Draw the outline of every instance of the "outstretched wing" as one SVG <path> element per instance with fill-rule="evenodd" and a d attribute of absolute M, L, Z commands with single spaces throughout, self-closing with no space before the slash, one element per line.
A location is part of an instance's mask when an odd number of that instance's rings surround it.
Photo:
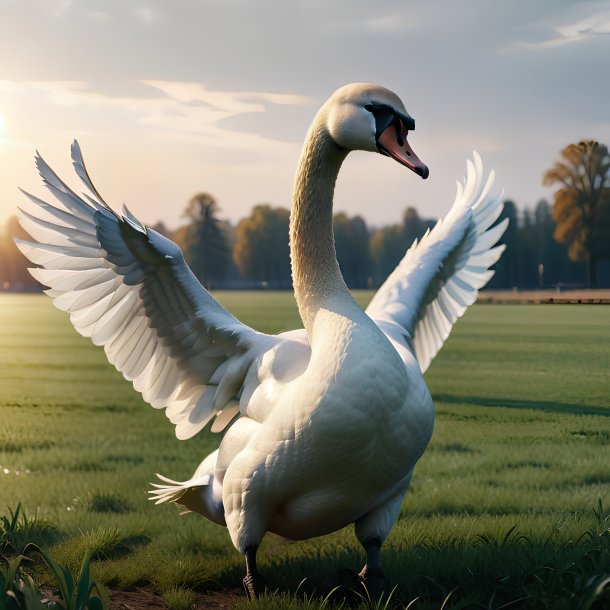
<path fill-rule="evenodd" d="M 467 161 L 467 175 L 463 184 L 458 182 L 456 198 L 447 216 L 439 221 L 419 242 L 415 241 L 399 264 L 373 298 L 366 311 L 393 341 L 404 344 L 415 354 L 423 373 L 449 335 L 454 323 L 477 298 L 478 290 L 484 286 L 495 273 L 489 268 L 497 261 L 505 249 L 504 245 L 494 246 L 507 228 L 508 218 L 493 226 L 503 210 L 502 192 L 494 196 L 490 195 L 494 179 L 493 170 L 484 183 L 481 157 L 475 152 L 473 161 Z"/>
<path fill-rule="evenodd" d="M 36 207 L 35 215 L 22 209 L 21 224 L 36 242 L 15 240 L 22 253 L 41 268 L 29 269 L 37 280 L 51 289 L 45 292 L 53 297 L 55 306 L 69 313 L 72 324 L 80 334 L 91 338 L 94 344 L 103 345 L 108 359 L 154 408 L 166 408 L 166 416 L 176 425 L 176 437 L 183 439 L 192 437 L 217 413 L 212 430 L 222 429 L 238 411 L 237 403 L 248 368 L 267 350 L 283 340 L 259 333 L 239 322 L 206 291 L 189 269 L 178 246 L 155 231 L 145 227 L 124 207 L 124 216 L 118 215 L 107 205 L 91 182 L 76 140 L 71 147 L 74 169 L 90 192 L 80 197 L 61 181 L 41 157 L 36 155 L 36 164 L 45 184 L 56 200 L 53 205 L 23 191 Z"/>

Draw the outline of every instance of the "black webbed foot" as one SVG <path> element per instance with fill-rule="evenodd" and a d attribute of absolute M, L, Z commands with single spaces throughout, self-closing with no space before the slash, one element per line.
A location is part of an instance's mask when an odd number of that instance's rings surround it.
<path fill-rule="evenodd" d="M 384 574 L 380 568 L 375 569 L 365 566 L 359 574 L 361 586 L 371 599 L 378 599 L 385 593 L 386 582 Z"/>
<path fill-rule="evenodd" d="M 265 588 L 264 582 L 257 569 L 256 564 L 256 560 L 257 546 L 250 546 L 245 549 L 246 569 L 246 574 L 243 580 L 243 585 L 249 600 L 252 600 L 260 596 L 263 592 Z"/>
<path fill-rule="evenodd" d="M 384 575 L 381 569 L 372 569 L 367 566 L 365 566 L 360 573 L 350 569 L 342 569 L 337 572 L 338 582 L 339 586 L 346 590 L 356 594 L 356 599 L 363 597 L 367 600 L 372 600 L 380 598 L 385 591 L 386 584 Z"/>
<path fill-rule="evenodd" d="M 243 584 L 244 588 L 249 600 L 257 599 L 264 591 L 265 587 L 264 582 L 260 574 L 251 572 L 245 576 L 243 580 Z"/>

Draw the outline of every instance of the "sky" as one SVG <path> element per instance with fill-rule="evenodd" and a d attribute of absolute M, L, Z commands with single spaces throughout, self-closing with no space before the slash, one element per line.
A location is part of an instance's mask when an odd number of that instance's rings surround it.
<path fill-rule="evenodd" d="M 36 149 L 73 188 L 80 186 L 70 164 L 70 143 L 77 137 L 96 187 L 116 209 L 124 203 L 148 225 L 160 220 L 176 228 L 190 196 L 204 190 L 214 195 L 220 207 L 220 217 L 235 222 L 259 202 L 290 208 L 293 177 L 304 135 L 319 106 L 338 87 L 351 82 L 376 82 L 396 92 L 417 122 L 409 143 L 431 170 L 426 181 L 380 155 L 355 151 L 345 162 L 337 183 L 335 210 L 363 216 L 370 226 L 398 223 L 406 206 L 415 206 L 427 219 L 443 215 L 452 203 L 456 184 L 473 149 L 481 154 L 485 167 L 496 170 L 496 183 L 521 209 L 553 194 L 540 180 L 563 146 L 582 139 L 595 139 L 610 145 L 610 3 L 557 0 L 439 0 L 432 2 L 405 0 L 256 0 L 0 0 L 0 223 L 25 202 L 18 185 L 40 196 L 45 193 L 32 161 Z"/>

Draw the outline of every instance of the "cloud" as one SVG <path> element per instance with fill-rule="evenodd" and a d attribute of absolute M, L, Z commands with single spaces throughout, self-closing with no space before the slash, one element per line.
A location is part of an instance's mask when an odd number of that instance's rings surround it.
<path fill-rule="evenodd" d="M 222 113 L 238 114 L 244 112 L 265 111 L 264 102 L 270 102 L 274 104 L 298 105 L 308 103 L 309 98 L 301 95 L 250 91 L 223 91 L 209 89 L 200 83 L 153 80 L 141 80 L 140 82 L 164 93 L 169 97 L 181 103 L 201 102 L 206 106 L 217 110 Z"/>
<path fill-rule="evenodd" d="M 599 14 L 600 15 L 585 18 L 575 23 L 557 27 L 556 29 L 562 36 L 567 38 L 579 36 L 584 36 L 598 34 L 610 34 L 610 12 Z"/>
<path fill-rule="evenodd" d="M 47 4 L 47 9 L 53 16 L 58 17 L 62 16 L 71 8 L 73 3 L 72 0 L 55 0 Z"/>
<path fill-rule="evenodd" d="M 156 80 L 141 80 L 137 82 L 149 89 L 141 95 L 108 95 L 92 89 L 85 81 L 28 81 L 24 82 L 0 81 L 0 94 L 16 97 L 22 94 L 30 98 L 40 99 L 40 104 L 60 107 L 77 108 L 81 113 L 87 109 L 104 112 L 111 111 L 127 114 L 133 122 L 153 131 L 160 137 L 183 140 L 196 138 L 200 141 L 218 147 L 241 151 L 260 151 L 263 147 L 269 151 L 280 148 L 286 144 L 264 132 L 258 134 L 251 130 L 241 130 L 237 134 L 233 128 L 225 129 L 220 122 L 242 115 L 265 113 L 270 106 L 299 106 L 308 104 L 310 99 L 301 95 L 260 91 L 229 91 L 208 88 L 199 83 Z"/>
<path fill-rule="evenodd" d="M 529 49 L 543 49 L 554 48 L 593 38 L 600 35 L 610 35 L 610 10 L 596 15 L 592 15 L 564 25 L 554 26 L 552 29 L 554 33 L 551 37 L 544 40 L 531 42 L 521 41 L 517 42 L 516 46 Z"/>
<path fill-rule="evenodd" d="M 132 14 L 142 23 L 146 26 L 151 26 L 160 20 L 161 18 L 160 14 L 151 7 L 144 5 L 141 5 L 132 7 Z"/>

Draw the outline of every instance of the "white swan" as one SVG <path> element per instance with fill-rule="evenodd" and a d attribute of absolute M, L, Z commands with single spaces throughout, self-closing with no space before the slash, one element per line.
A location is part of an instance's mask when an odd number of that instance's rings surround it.
<path fill-rule="evenodd" d="M 396 518 L 415 466 L 433 432 L 433 404 L 422 374 L 447 337 L 455 321 L 476 298 L 477 291 L 494 273 L 487 269 L 498 260 L 504 246 L 493 247 L 506 228 L 506 221 L 490 228 L 502 211 L 501 195 L 489 196 L 494 173 L 483 183 L 482 164 L 476 152 L 450 211 L 419 243 L 414 244 L 364 312 L 351 297 L 341 275 L 334 251 L 332 227 L 332 196 L 338 171 L 349 150 L 359 149 L 387 154 L 425 178 L 429 173 L 405 140 L 415 123 L 395 94 L 376 85 L 352 84 L 337 90 L 318 112 L 306 138 L 296 176 L 290 230 L 294 291 L 304 329 L 274 336 L 259 333 L 234 319 L 197 281 L 185 263 L 178 246 L 142 224 L 125 208 L 122 218 L 106 204 L 90 180 L 77 143 L 72 144 L 73 166 L 90 193 L 79 196 L 61 181 L 39 155 L 35 159 L 44 182 L 57 201 L 52 205 L 25 193 L 38 208 L 36 216 L 24 211 L 20 221 L 36 242 L 17 241 L 22 252 L 41 268 L 31 269 L 33 276 L 47 286 L 57 308 L 67 311 L 76 330 L 104 348 L 108 358 L 154 408 L 164 408 L 180 439 L 190 438 L 216 416 L 211 429 L 218 432 L 232 422 L 217 450 L 205 459 L 188 482 L 167 480 L 151 492 L 156 502 L 175 501 L 228 528 L 233 544 L 246 558 L 245 586 L 249 596 L 257 595 L 262 586 L 255 564 L 257 547 L 268 530 L 294 540 L 320 536 L 355 522 L 356 534 L 368 554 L 361 578 L 372 586 L 381 579 L 379 551 Z"/>

